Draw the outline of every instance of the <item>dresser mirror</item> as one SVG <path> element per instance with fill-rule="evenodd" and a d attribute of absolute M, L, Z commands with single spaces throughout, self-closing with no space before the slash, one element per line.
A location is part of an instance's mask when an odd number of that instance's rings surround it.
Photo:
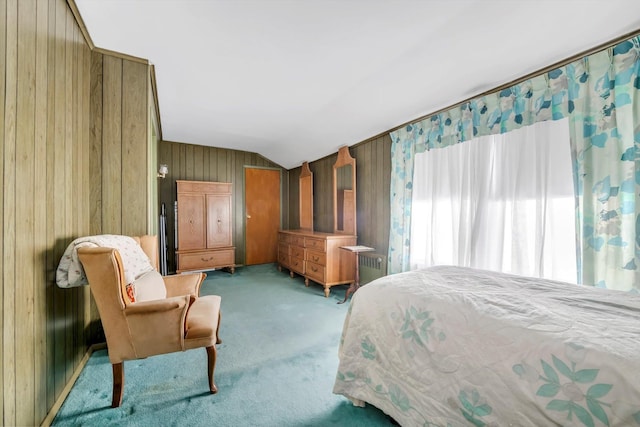
<path fill-rule="evenodd" d="M 313 175 L 309 168 L 308 162 L 304 162 L 301 169 L 301 173 L 299 179 L 299 229 L 304 230 L 313 231 Z"/>
<path fill-rule="evenodd" d="M 338 157 L 333 167 L 333 185 L 334 233 L 338 233 L 355 235 L 357 230 L 356 217 L 356 161 L 351 156 L 347 146 L 339 148 Z"/>

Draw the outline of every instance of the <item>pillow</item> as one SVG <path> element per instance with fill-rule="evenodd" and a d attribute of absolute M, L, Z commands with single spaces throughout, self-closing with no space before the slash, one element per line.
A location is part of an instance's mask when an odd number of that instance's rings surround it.
<path fill-rule="evenodd" d="M 126 285 L 124 298 L 127 305 L 137 302 L 162 299 L 166 299 L 166 288 L 162 277 L 159 272 L 155 270 L 151 270 L 141 275 L 131 283 Z"/>
<path fill-rule="evenodd" d="M 56 282 L 59 287 L 64 288 L 79 286 L 88 284 L 83 267 L 78 258 L 77 250 L 82 247 L 110 247 L 118 250 L 122 259 L 126 283 L 131 283 L 140 276 L 145 273 L 154 269 L 149 259 L 144 251 L 136 240 L 129 236 L 113 235 L 97 235 L 78 238 L 69 244 L 63 256 L 60 261 L 56 274 Z"/>

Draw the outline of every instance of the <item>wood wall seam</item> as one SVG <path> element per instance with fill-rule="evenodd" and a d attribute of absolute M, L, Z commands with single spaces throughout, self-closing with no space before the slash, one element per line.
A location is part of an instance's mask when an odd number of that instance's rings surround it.
<path fill-rule="evenodd" d="M 19 36 L 18 41 L 17 74 L 19 78 L 17 84 L 15 171 L 16 192 L 15 203 L 16 218 L 15 227 L 15 282 L 21 284 L 15 287 L 15 304 L 14 308 L 15 324 L 14 335 L 16 342 L 15 375 L 16 425 L 27 425 L 34 418 L 35 404 L 35 379 L 32 372 L 35 361 L 35 346 L 33 335 L 35 319 L 31 303 L 34 299 L 35 286 L 34 279 L 34 258 L 32 254 L 34 239 L 34 186 L 35 180 L 33 159 L 35 146 L 35 78 L 36 46 L 36 1 L 21 1 L 18 5 Z"/>
<path fill-rule="evenodd" d="M 15 166 L 16 154 L 16 124 L 17 86 L 18 5 L 16 0 L 6 0 L 6 14 L 5 89 L 5 116 L 3 186 L 3 286 L 2 339 L 3 410 L 3 424 L 7 425 L 16 424 L 16 375 L 15 371 L 16 353 L 15 318 L 15 273 L 16 265 L 15 250 L 16 238 L 15 234 L 16 216 L 15 208 L 16 188 Z"/>
<path fill-rule="evenodd" d="M 150 64 L 150 77 L 151 89 L 154 103 L 154 107 L 156 116 L 157 128 L 158 133 L 157 136 L 158 141 L 162 141 L 162 127 L 160 119 L 160 113 L 158 92 L 157 85 L 155 67 L 153 64 Z"/>
<path fill-rule="evenodd" d="M 98 47 L 94 47 L 92 50 L 98 53 L 108 56 L 121 59 L 122 60 L 126 60 L 143 64 L 149 65 L 149 60 L 144 58 L 139 57 L 103 48 Z"/>
<path fill-rule="evenodd" d="M 76 4 L 75 0 L 67 0 L 67 4 L 72 13 L 79 28 L 87 45 L 88 45 L 90 49 L 94 49 L 95 46 L 91 38 L 87 28 Z"/>

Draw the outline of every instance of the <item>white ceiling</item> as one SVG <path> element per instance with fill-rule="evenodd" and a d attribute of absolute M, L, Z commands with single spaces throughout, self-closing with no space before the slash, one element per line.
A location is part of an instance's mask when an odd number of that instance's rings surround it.
<path fill-rule="evenodd" d="M 163 138 L 167 140 L 256 152 L 288 169 L 333 153 L 341 146 L 355 144 L 419 117 L 465 99 L 640 28 L 640 0 L 211 0 L 75 0 L 95 46 L 144 58 L 155 64 Z"/>

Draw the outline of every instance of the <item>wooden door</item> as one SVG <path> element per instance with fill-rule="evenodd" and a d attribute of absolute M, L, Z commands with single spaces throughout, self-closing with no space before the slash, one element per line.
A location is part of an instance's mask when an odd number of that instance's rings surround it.
<path fill-rule="evenodd" d="M 278 231 L 280 227 L 280 170 L 259 168 L 245 168 L 245 212 L 246 216 L 245 239 L 245 264 L 248 265 L 269 263 L 277 261 L 278 242 Z"/>

